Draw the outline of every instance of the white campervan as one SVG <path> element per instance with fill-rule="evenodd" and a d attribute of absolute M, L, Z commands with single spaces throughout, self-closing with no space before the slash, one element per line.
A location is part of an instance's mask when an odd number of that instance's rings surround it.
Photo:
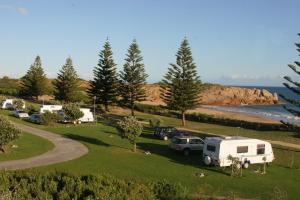
<path fill-rule="evenodd" d="M 94 116 L 92 112 L 91 113 L 90 109 L 86 108 L 80 108 L 80 111 L 83 112 L 84 115 L 82 115 L 84 116 L 77 121 L 84 122 L 93 122 L 94 120 Z"/>
<path fill-rule="evenodd" d="M 248 168 L 250 164 L 265 163 L 263 162 L 269 163 L 274 160 L 274 156 L 271 144 L 268 142 L 261 140 L 243 137 L 237 136 L 230 137 L 209 137 L 205 138 L 204 142 L 203 153 L 204 163 L 207 165 L 217 165 L 223 167 L 230 166 L 232 163 L 232 161 L 228 159 L 229 156 L 236 157 L 240 160 L 241 165 L 245 168 Z"/>
<path fill-rule="evenodd" d="M 63 106 L 61 105 L 42 105 L 40 108 L 40 113 L 42 114 L 46 112 L 44 111 L 48 111 L 52 113 L 58 113 L 61 109 L 62 111 Z"/>

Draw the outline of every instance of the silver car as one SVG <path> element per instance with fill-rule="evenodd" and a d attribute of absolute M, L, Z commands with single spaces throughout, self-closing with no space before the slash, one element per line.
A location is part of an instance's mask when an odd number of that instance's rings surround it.
<path fill-rule="evenodd" d="M 191 152 L 196 151 L 201 151 L 203 150 L 204 142 L 201 138 L 194 136 L 176 136 L 174 137 L 173 137 L 169 146 L 170 149 L 173 150 L 181 152 L 186 156 L 190 155 Z"/>
<path fill-rule="evenodd" d="M 29 117 L 28 113 L 27 113 L 24 111 L 20 110 L 16 110 L 13 114 L 15 117 L 20 118 L 28 118 Z"/>

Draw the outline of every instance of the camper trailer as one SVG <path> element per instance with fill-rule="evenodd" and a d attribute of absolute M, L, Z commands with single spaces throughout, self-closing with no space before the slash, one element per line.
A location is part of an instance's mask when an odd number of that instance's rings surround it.
<path fill-rule="evenodd" d="M 47 111 L 51 112 L 52 113 L 58 113 L 58 111 L 62 110 L 63 106 L 61 105 L 42 105 L 40 108 L 40 113 L 42 114 L 46 112 Z"/>
<path fill-rule="evenodd" d="M 234 136 L 230 137 L 209 137 L 205 138 L 204 143 L 203 153 L 204 163 L 207 165 L 216 165 L 222 167 L 231 166 L 232 162 L 229 158 L 229 156 L 235 157 L 239 159 L 241 166 L 245 168 L 248 168 L 250 164 L 266 163 L 270 163 L 274 160 L 274 156 L 271 144 L 268 142 L 256 139 L 247 138 L 245 137 Z"/>
<path fill-rule="evenodd" d="M 80 111 L 83 112 L 84 116 L 77 121 L 84 122 L 92 122 L 94 121 L 94 117 L 92 111 L 91 113 L 90 109 L 86 108 L 80 108 Z"/>
<path fill-rule="evenodd" d="M 4 109 L 13 109 L 14 107 L 14 100 L 17 100 L 15 99 L 7 99 L 2 103 L 1 108 Z M 25 109 L 25 103 L 22 99 L 23 103 L 23 107 L 21 108 Z"/>

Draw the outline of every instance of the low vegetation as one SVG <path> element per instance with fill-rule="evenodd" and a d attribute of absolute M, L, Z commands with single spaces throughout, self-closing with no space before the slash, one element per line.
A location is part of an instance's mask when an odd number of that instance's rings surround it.
<path fill-rule="evenodd" d="M 0 150 L 4 152 L 5 152 L 5 145 L 9 144 L 12 141 L 18 138 L 21 132 L 21 131 L 14 126 L 9 120 L 2 116 L 0 116 Z"/>
<path fill-rule="evenodd" d="M 71 199 L 108 199 L 112 200 L 127 199 L 137 200 L 141 199 L 146 200 L 153 200 L 157 199 L 172 200 L 189 199 L 183 187 L 179 184 L 169 183 L 165 181 L 141 182 L 139 181 L 118 179 L 114 177 L 106 175 L 82 175 L 80 176 L 67 173 L 43 173 L 45 174 L 30 172 L 1 172 L 0 177 L 1 184 L 0 188 L 1 200 L 5 195 L 9 199 L 16 200 L 39 199 L 56 199 L 60 200 Z"/>

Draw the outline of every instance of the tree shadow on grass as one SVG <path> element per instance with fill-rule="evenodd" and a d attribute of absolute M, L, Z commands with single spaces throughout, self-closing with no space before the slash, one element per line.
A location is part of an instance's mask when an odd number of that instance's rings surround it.
<path fill-rule="evenodd" d="M 170 161 L 179 164 L 192 166 L 197 168 L 215 172 L 220 173 L 224 175 L 229 175 L 225 171 L 220 168 L 212 166 L 210 167 L 206 166 L 203 162 L 202 158 L 202 154 L 201 152 L 193 153 L 192 154 L 188 156 L 184 156 L 181 152 L 177 152 L 173 151 L 163 144 L 157 144 L 141 142 L 137 144 L 139 148 L 143 150 L 144 151 L 149 151 L 153 154 L 163 156 L 170 159 Z"/>
<path fill-rule="evenodd" d="M 65 137 L 75 140 L 91 144 L 98 145 L 106 147 L 110 147 L 113 146 L 100 140 L 96 138 L 94 138 L 83 136 L 72 134 L 70 133 L 68 133 L 64 135 Z"/>

